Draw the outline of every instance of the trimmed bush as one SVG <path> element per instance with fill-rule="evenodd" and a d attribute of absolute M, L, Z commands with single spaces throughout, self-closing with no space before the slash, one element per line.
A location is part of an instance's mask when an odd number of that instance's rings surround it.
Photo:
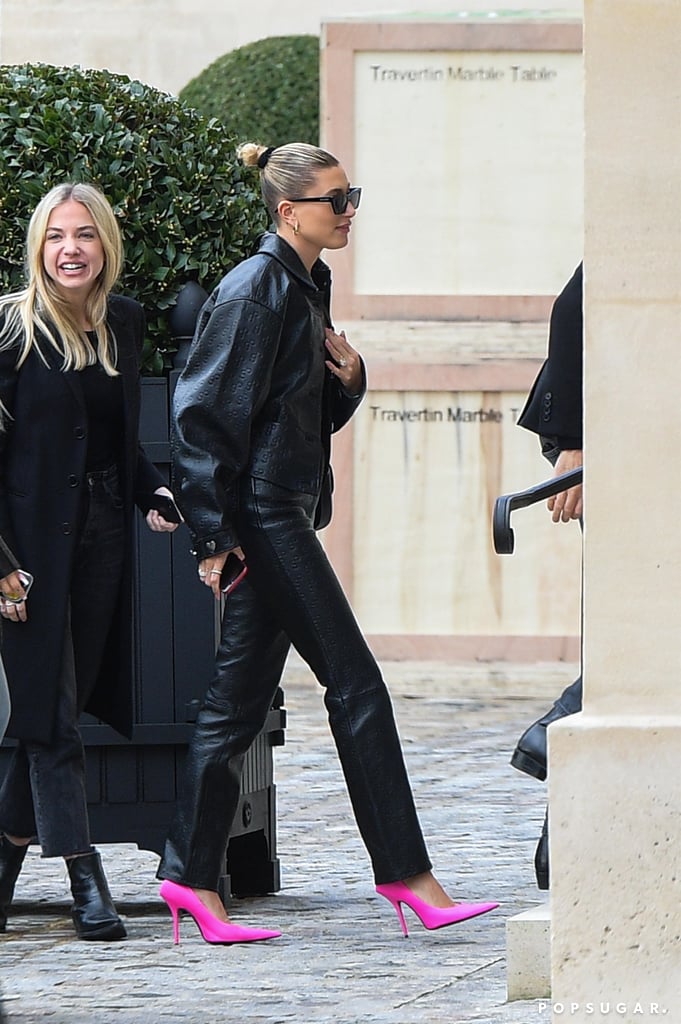
<path fill-rule="evenodd" d="M 266 38 L 233 50 L 215 61 L 181 90 L 179 98 L 205 116 L 219 119 L 240 142 L 252 141 L 273 147 L 291 142 L 319 143 L 319 37 L 310 35 L 297 35 Z"/>
<path fill-rule="evenodd" d="M 260 197 L 258 178 L 236 160 L 236 141 L 219 121 L 209 121 L 177 99 L 134 80 L 108 72 L 31 64 L 0 67 L 0 287 L 4 293 L 24 286 L 23 259 L 27 221 L 44 192 L 64 181 L 89 181 L 99 186 L 111 203 L 123 230 L 126 259 L 120 290 L 137 298 L 146 310 L 149 326 L 143 366 L 146 372 L 160 374 L 168 366 L 175 347 L 168 330 L 168 316 L 180 288 L 190 279 L 210 291 L 225 272 L 251 252 L 256 236 L 267 227 L 268 219 Z"/>

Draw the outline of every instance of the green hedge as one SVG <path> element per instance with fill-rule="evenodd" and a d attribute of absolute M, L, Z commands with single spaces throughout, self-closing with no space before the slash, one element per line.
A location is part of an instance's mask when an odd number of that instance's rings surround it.
<path fill-rule="evenodd" d="M 310 34 L 266 38 L 231 51 L 215 61 L 181 90 L 180 98 L 205 116 L 219 119 L 240 142 L 252 141 L 274 146 L 295 142 L 319 143 L 319 38 Z"/>
<path fill-rule="evenodd" d="M 126 261 L 120 290 L 139 299 L 148 314 L 148 334 L 144 366 L 147 373 L 162 373 L 175 348 L 167 328 L 167 318 L 180 287 L 188 280 L 198 281 L 208 292 L 226 271 L 251 251 L 256 236 L 267 227 L 267 216 L 260 198 L 258 178 L 236 160 L 236 140 L 219 121 L 209 121 L 180 101 L 134 80 L 108 72 L 30 64 L 0 67 L 0 287 L 4 293 L 23 286 L 23 257 L 27 222 L 39 198 L 54 185 L 67 180 L 91 181 L 99 186 L 113 205 L 124 234 Z"/>

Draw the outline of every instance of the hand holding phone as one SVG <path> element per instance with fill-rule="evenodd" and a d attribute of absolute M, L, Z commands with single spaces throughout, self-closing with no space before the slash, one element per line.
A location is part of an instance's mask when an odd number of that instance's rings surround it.
<path fill-rule="evenodd" d="M 10 592 L 3 592 L 0 596 L 6 603 L 15 605 L 22 604 L 26 599 L 34 579 L 32 574 L 22 569 L 15 570 L 23 589 Z"/>
<path fill-rule="evenodd" d="M 181 524 L 183 520 L 182 516 L 176 504 L 172 498 L 163 494 L 154 494 L 149 504 L 149 508 L 158 511 L 165 521 L 169 523 Z"/>

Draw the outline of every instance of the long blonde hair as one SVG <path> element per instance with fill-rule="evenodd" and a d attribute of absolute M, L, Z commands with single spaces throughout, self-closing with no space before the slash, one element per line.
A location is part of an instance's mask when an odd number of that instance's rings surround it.
<path fill-rule="evenodd" d="M 98 361 L 109 375 L 116 376 L 116 343 L 106 323 L 108 297 L 121 272 L 123 260 L 123 247 L 120 229 L 109 203 L 97 188 L 88 183 L 65 183 L 52 188 L 41 200 L 31 216 L 27 232 L 26 255 L 27 286 L 22 290 L 0 298 L 0 316 L 2 323 L 0 338 L 0 350 L 18 345 L 17 367 L 21 365 L 34 348 L 45 362 L 37 340 L 38 331 L 62 358 L 61 370 L 79 370 Z M 85 205 L 93 220 L 104 252 L 104 266 L 86 299 L 85 314 L 96 335 L 96 344 L 91 342 L 77 320 L 72 309 L 60 294 L 44 268 L 43 255 L 48 223 L 54 209 L 70 199 Z"/>

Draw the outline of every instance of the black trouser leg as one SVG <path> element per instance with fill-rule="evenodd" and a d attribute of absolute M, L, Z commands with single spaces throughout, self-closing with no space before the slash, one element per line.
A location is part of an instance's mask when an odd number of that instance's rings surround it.
<path fill-rule="evenodd" d="M 0 838 L 0 932 L 4 932 L 6 928 L 8 910 L 12 902 L 15 887 L 28 847 L 27 845 L 19 846 L 12 844 L 4 834 Z"/>
<path fill-rule="evenodd" d="M 237 779 L 245 751 L 263 724 L 276 688 L 285 655 L 281 644 L 291 641 L 325 688 L 325 704 L 360 832 L 370 855 L 377 883 L 386 883 L 421 873 L 431 867 L 415 808 L 386 685 L 311 524 L 315 501 L 311 496 L 295 494 L 257 480 L 243 490 L 238 522 L 239 535 L 249 566 L 249 576 L 227 601 L 217 671 L 198 723 L 188 768 L 189 783 L 181 798 L 158 875 L 201 888 L 215 888 L 225 844 L 211 855 L 212 880 L 201 872 L 209 855 L 199 851 L 216 843 L 216 807 L 225 839 L 232 821 L 224 822 L 223 813 L 233 813 L 238 798 Z M 219 796 L 226 785 L 232 797 Z M 279 661 L 271 660 L 273 650 L 279 650 Z"/>
<path fill-rule="evenodd" d="M 241 537 L 252 567 L 254 586 L 266 597 L 298 652 L 307 661 L 325 691 L 325 702 L 358 827 L 370 855 L 377 883 L 395 881 L 428 870 L 431 866 L 420 829 L 387 688 L 331 566 L 310 522 L 314 507 L 301 496 L 292 496 L 278 488 L 254 480 L 240 523 Z"/>
<path fill-rule="evenodd" d="M 267 604 L 260 601 L 249 583 L 250 576 L 228 598 L 224 611 L 221 642 L 217 653 L 215 673 L 199 714 L 185 764 L 183 780 L 158 875 L 197 888 L 216 890 L 222 870 L 229 833 L 239 800 L 242 767 L 245 754 L 264 725 L 280 680 L 290 645 L 287 637 L 277 625 Z"/>
<path fill-rule="evenodd" d="M 0 821 L 3 831 L 10 835 L 25 838 L 37 836 L 44 857 L 63 856 L 87 852 L 90 848 L 85 781 L 84 751 L 77 723 L 78 718 L 71 638 L 68 627 L 65 635 L 62 672 L 60 680 L 53 739 L 50 743 L 20 742 L 14 750 L 0 793 Z"/>
<path fill-rule="evenodd" d="M 116 469 L 88 474 L 88 493 L 84 499 L 83 522 L 74 558 L 53 732 L 50 743 L 20 742 L 14 752 L 0 791 L 0 829 L 10 835 L 25 838 L 37 835 L 44 857 L 67 856 L 90 851 L 90 843 L 85 782 L 85 761 L 78 720 L 96 681 L 120 593 L 125 535 L 124 516 L 118 486 Z"/>
<path fill-rule="evenodd" d="M 541 834 L 535 852 L 534 862 L 537 885 L 540 890 L 548 890 L 550 886 L 549 849 L 548 820 L 548 809 L 547 807 Z"/>

